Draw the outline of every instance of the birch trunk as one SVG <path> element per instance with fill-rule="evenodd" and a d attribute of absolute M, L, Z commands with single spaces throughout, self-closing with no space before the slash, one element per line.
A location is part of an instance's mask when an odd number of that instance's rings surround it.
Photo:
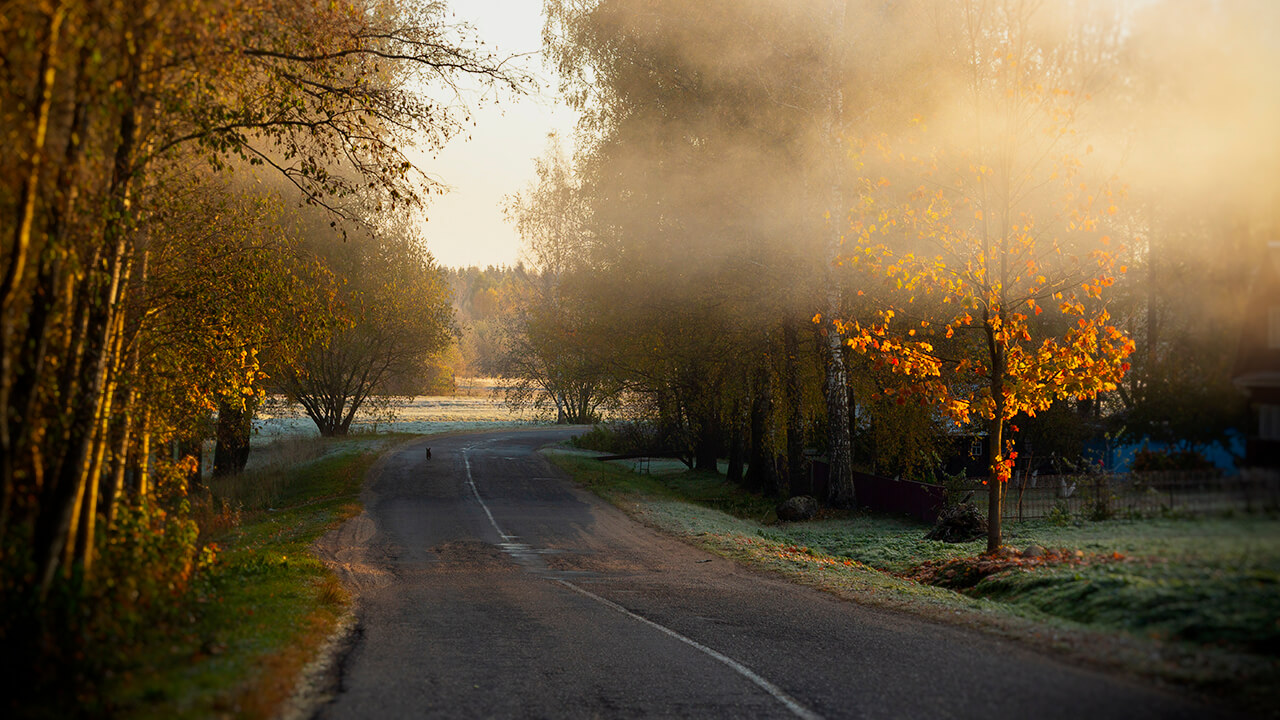
<path fill-rule="evenodd" d="M 103 227 L 103 243 L 108 253 L 87 276 L 79 302 L 81 309 L 87 308 L 83 366 L 66 437 L 68 441 L 56 463 L 59 469 L 56 476 L 47 478 L 47 488 L 35 529 L 36 578 L 41 599 L 47 595 L 65 551 L 74 543 L 80 504 L 83 500 L 96 425 L 105 396 L 113 346 L 114 310 L 123 292 L 128 241 L 130 202 L 134 151 L 138 133 L 138 116 L 134 100 L 137 96 L 139 69 L 135 55 L 123 97 L 124 104 L 119 121 L 119 141 L 113 158 L 112 177 L 108 192 L 109 208 Z"/>
<path fill-rule="evenodd" d="M 844 0 L 835 0 L 831 25 L 833 29 L 832 53 L 828 73 L 831 96 L 823 134 L 831 153 L 829 200 L 825 244 L 827 262 L 826 293 L 826 317 L 840 317 L 842 309 L 842 297 L 834 262 L 841 252 L 840 221 L 846 214 L 839 160 L 844 151 L 840 136 L 843 112 L 843 93 L 840 85 L 839 70 L 843 54 L 840 50 L 845 25 L 846 7 Z M 836 507 L 852 507 L 856 503 L 852 472 L 852 445 L 849 430 L 849 409 L 847 397 L 847 370 L 844 362 L 842 338 L 833 326 L 826 331 L 826 375 L 823 389 L 826 397 L 829 467 L 828 503 Z"/>
<path fill-rule="evenodd" d="M 105 506 L 106 525 L 109 533 L 113 526 L 124 492 L 124 480 L 134 422 L 134 409 L 137 398 L 137 391 L 131 388 L 126 397 L 118 423 L 118 429 L 113 438 L 111 453 L 111 474 Z"/>
<path fill-rule="evenodd" d="M 795 320 L 788 320 L 783 326 L 783 335 L 785 359 L 785 387 L 787 407 L 786 434 L 786 470 L 788 485 L 793 486 L 803 476 L 804 446 L 804 415 L 801 394 L 801 386 L 799 362 L 799 344 Z"/>
<path fill-rule="evenodd" d="M 10 403 L 13 386 L 13 352 L 11 347 L 14 331 L 14 312 L 30 252 L 32 227 L 34 223 L 36 201 L 39 194 L 40 174 L 52 105 L 56 70 L 55 57 L 57 53 L 62 25 L 66 14 L 65 2 L 59 1 L 54 3 L 48 15 L 36 82 L 36 105 L 32 141 L 19 194 L 18 211 L 3 279 L 0 283 L 0 530 L 7 519 L 7 513 L 14 490 L 15 453 L 11 425 L 12 420 L 20 421 L 22 416 L 15 417 Z"/>
<path fill-rule="evenodd" d="M 98 415 L 91 443 L 90 461 L 83 480 L 85 500 L 75 550 L 75 559 L 81 563 L 85 583 L 91 578 L 94 555 L 100 487 L 107 447 L 109 443 L 109 429 L 122 362 L 124 325 L 123 288 L 128 284 L 130 269 L 127 263 L 116 291 L 115 307 L 112 314 L 112 329 L 108 347 L 109 365 L 104 391 L 98 405 Z"/>
<path fill-rule="evenodd" d="M 151 470 L 151 411 L 148 407 L 144 412 L 142 420 L 139 442 L 136 476 L 136 495 L 139 503 L 144 502 L 149 490 L 149 478 Z"/>

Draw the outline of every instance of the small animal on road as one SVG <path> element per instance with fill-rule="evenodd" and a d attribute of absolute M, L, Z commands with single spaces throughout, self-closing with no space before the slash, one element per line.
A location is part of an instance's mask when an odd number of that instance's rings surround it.
<path fill-rule="evenodd" d="M 431 448 L 429 447 L 428 446 L 425 450 L 425 459 L 430 460 L 432 456 Z"/>

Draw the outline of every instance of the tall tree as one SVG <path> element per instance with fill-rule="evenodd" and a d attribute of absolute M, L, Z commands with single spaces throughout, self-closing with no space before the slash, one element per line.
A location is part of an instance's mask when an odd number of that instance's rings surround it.
<path fill-rule="evenodd" d="M 342 321 L 329 329 L 296 356 L 285 356 L 271 366 L 281 389 L 299 402 L 323 436 L 346 435 L 359 410 L 375 395 L 387 393 L 391 385 L 411 385 L 403 380 L 423 377 L 430 357 L 446 348 L 453 339 L 453 313 L 446 279 L 405 219 L 385 220 L 374 227 L 372 238 L 347 243 L 331 230 L 326 236 L 309 238 L 334 273 L 345 280 L 339 291 Z"/>
<path fill-rule="evenodd" d="M 762 340 L 790 314 L 792 323 L 809 317 L 820 290 L 810 282 L 823 268 L 821 211 L 805 198 L 812 123 L 796 123 L 794 105 L 811 107 L 817 95 L 809 50 L 816 34 L 803 15 L 777 3 L 679 3 L 653 0 L 609 0 L 547 3 L 552 54 L 565 80 L 565 89 L 583 110 L 578 168 L 592 216 L 590 258 L 594 280 L 578 286 L 592 293 L 593 311 L 602 326 L 629 330 L 614 350 L 615 368 L 632 389 L 653 396 L 666 421 L 680 425 L 708 468 L 725 446 L 726 429 L 747 427 L 734 418 L 732 394 L 767 386 L 743 380 L 740 362 L 767 363 Z"/>
<path fill-rule="evenodd" d="M 580 182 L 557 136 L 551 135 L 545 156 L 535 162 L 537 178 L 524 192 L 506 198 L 505 215 L 518 229 L 524 243 L 523 251 L 535 271 L 521 276 L 527 281 L 515 309 L 503 329 L 503 354 L 494 369 L 513 381 L 506 389 L 506 401 L 515 407 L 554 405 L 557 422 L 586 423 L 598 419 L 598 407 L 616 397 L 617 384 L 607 373 L 607 339 L 592 330 L 582 303 L 566 295 L 566 284 L 574 273 L 592 272 L 589 258 L 592 248 L 590 208 L 583 195 Z"/>
<path fill-rule="evenodd" d="M 1074 116 L 1089 88 L 1070 84 L 1086 78 L 1064 38 L 1038 35 L 1034 6 L 1013 1 L 992 4 L 959 3 L 957 55 L 967 78 L 965 113 L 978 121 L 958 132 L 942 118 L 933 135 L 926 129 L 896 138 L 874 138 L 864 146 L 864 169 L 850 231 L 849 260 L 883 283 L 885 291 L 872 317 L 849 324 L 851 347 L 877 356 L 886 367 L 915 379 L 909 389 L 962 423 L 974 416 L 986 424 L 989 450 L 988 552 L 1001 545 L 1001 496 L 1016 456 L 1004 435 L 1009 420 L 1021 412 L 1033 415 L 1061 397 L 1089 398 L 1116 389 L 1127 369 L 1133 342 L 1113 325 L 1102 298 L 1121 267 L 1104 223 L 1117 213 L 1118 190 L 1105 181 L 1091 185 L 1082 168 L 1087 149 L 1075 150 Z"/>
<path fill-rule="evenodd" d="M 442 3 L 202 0 L 179 4 L 140 0 L 71 0 L 8 6 L 0 26 L 0 102 L 6 145 L 20 150 L 0 160 L 4 286 L 0 341 L 0 466 L 3 470 L 0 534 L 18 533 L 34 558 L 38 592 L 47 594 L 59 570 L 88 559 L 99 529 L 94 522 L 102 480 L 117 472 L 110 448 L 131 435 L 115 421 L 127 404 L 155 402 L 121 382 L 139 385 L 148 367 L 130 337 L 149 315 L 147 283 L 162 271 L 152 248 L 160 186 L 202 164 L 225 170 L 235 158 L 272 167 L 301 189 L 308 200 L 343 214 L 343 198 L 370 185 L 396 205 L 419 201 L 431 183 L 408 163 L 401 149 L 417 141 L 437 146 L 462 126 L 452 97 L 430 97 L 425 90 L 467 73 L 510 85 L 520 81 L 461 30 L 448 23 Z M 15 497 L 37 497 L 17 509 Z"/>
<path fill-rule="evenodd" d="M 1280 92 L 1273 83 L 1259 82 L 1258 69 L 1280 63 L 1280 51 L 1270 39 L 1280 27 L 1280 13 L 1274 5 L 1250 0 L 1226 4 L 1199 1 L 1146 3 L 1130 19 L 1120 66 L 1124 90 L 1107 114 L 1109 131 L 1125 141 L 1126 161 L 1119 172 L 1134 188 L 1124 214 L 1137 239 L 1134 268 L 1120 287 L 1124 321 L 1138 344 L 1133 371 L 1121 389 L 1126 412 L 1115 419 L 1115 427 L 1133 438 L 1205 450 L 1217 443 L 1230 450 L 1232 436 L 1246 429 L 1245 397 L 1230 383 L 1231 350 L 1238 345 L 1248 294 L 1220 292 L 1223 287 L 1247 287 L 1258 266 L 1267 261 L 1266 243 L 1275 237 L 1279 194 L 1272 170 L 1280 160 L 1280 141 L 1271 129 L 1280 121 Z"/>

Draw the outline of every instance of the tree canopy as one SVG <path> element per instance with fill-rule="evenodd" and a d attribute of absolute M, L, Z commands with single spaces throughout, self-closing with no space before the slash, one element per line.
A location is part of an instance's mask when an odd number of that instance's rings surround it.
<path fill-rule="evenodd" d="M 349 235 L 351 255 L 422 272 L 383 287 L 341 296 L 343 310 L 377 321 L 376 340 L 416 333 L 424 348 L 437 346 L 447 327 L 440 278 L 422 249 L 396 242 L 358 243 L 357 237 L 388 235 L 384 212 L 402 212 L 439 188 L 406 158 L 410 146 L 438 147 L 462 128 L 468 113 L 456 90 L 459 77 L 470 76 L 518 91 L 528 78 L 487 51 L 468 28 L 452 23 L 442 2 L 278 0 L 52 0 L 6 4 L 0 24 L 0 138 L 9 150 L 0 159 L 0 508 L 5 646 L 15 648 L 48 647 L 41 628 L 119 629 L 132 608 L 188 586 L 198 546 L 184 499 L 211 413 L 243 412 L 265 389 L 267 356 L 299 358 L 326 338 L 341 346 L 332 298 L 344 281 L 319 265 L 281 218 L 281 193 L 257 187 L 250 168 L 286 183 Z M 103 553 L 131 553 L 139 547 L 167 554 L 153 583 L 138 575 L 97 583 L 96 558 Z M 399 316 L 373 301 L 391 302 Z"/>
<path fill-rule="evenodd" d="M 1021 441 L 1013 425 L 1042 440 L 1046 458 L 1077 465 L 1085 438 L 1110 434 L 1125 441 L 1224 442 L 1243 417 L 1225 373 L 1242 312 L 1239 302 L 1212 293 L 1191 267 L 1243 283 L 1268 225 L 1261 195 L 1273 196 L 1275 183 L 1258 179 L 1245 158 L 1222 157 L 1223 183 L 1241 191 L 1226 205 L 1218 189 L 1205 188 L 1215 220 L 1175 212 L 1158 198 L 1171 185 L 1199 186 L 1153 138 L 1170 133 L 1234 147 L 1185 103 L 1192 86 L 1239 111 L 1243 105 L 1200 83 L 1219 73 L 1232 88 L 1252 71 L 1228 58 L 1269 56 L 1245 17 L 1274 28 L 1274 14 L 1257 7 L 1197 7 L 1211 18 L 1203 25 L 1176 23 L 1172 4 L 976 2 L 819 2 L 677 3 L 660 0 L 549 0 L 544 34 L 565 94 L 583 113 L 572 152 L 559 151 L 556 171 L 522 196 L 518 225 L 530 243 L 546 243 L 545 229 L 573 228 L 555 248 L 559 301 L 579 309 L 562 341 L 598 356 L 626 399 L 711 468 L 713 458 L 729 455 L 730 476 L 744 479 L 742 458 L 751 454 L 758 488 L 808 488 L 802 450 L 809 446 L 830 469 L 828 502 L 855 503 L 840 466 L 845 430 L 859 467 L 929 479 L 944 465 L 950 434 L 988 436 L 990 483 L 1011 473 Z M 1213 72 L 1183 70 L 1157 38 L 1176 36 L 1205 51 Z M 1252 38 L 1238 50 L 1209 48 L 1227 34 Z M 1273 152 L 1273 138 L 1257 138 L 1260 152 Z"/>

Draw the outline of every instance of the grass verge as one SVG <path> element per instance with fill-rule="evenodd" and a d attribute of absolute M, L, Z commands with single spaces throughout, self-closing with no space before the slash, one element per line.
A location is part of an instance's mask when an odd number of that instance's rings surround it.
<path fill-rule="evenodd" d="M 349 598 L 336 578 L 309 550 L 316 539 L 360 511 L 358 497 L 365 474 L 381 452 L 411 435 L 327 439 L 315 460 L 288 468 L 277 467 L 211 483 L 211 503 L 205 507 L 201 526 L 218 547 L 218 559 L 191 597 L 187 625 L 145 644 L 113 685 L 109 703 L 114 715 L 137 718 L 272 717 L 291 694 L 297 677 L 348 609 Z"/>
<path fill-rule="evenodd" d="M 1010 525 L 1005 541 L 1020 548 L 1032 544 L 1080 551 L 1085 560 L 1071 564 L 1017 567 L 990 575 L 961 591 L 916 582 L 911 575 L 923 564 L 975 557 L 985 549 L 985 540 L 955 545 L 923 539 L 928 527 L 912 520 L 852 513 L 827 513 L 810 522 L 778 524 L 769 501 L 745 492 L 712 473 L 645 475 L 576 452 L 550 451 L 549 458 L 583 485 L 642 521 L 716 553 L 861 603 L 984 630 L 1111 671 L 1120 671 L 1215 698 L 1260 715 L 1280 718 L 1280 522 L 1268 517 L 1101 521 L 1060 525 L 1037 521 Z"/>

